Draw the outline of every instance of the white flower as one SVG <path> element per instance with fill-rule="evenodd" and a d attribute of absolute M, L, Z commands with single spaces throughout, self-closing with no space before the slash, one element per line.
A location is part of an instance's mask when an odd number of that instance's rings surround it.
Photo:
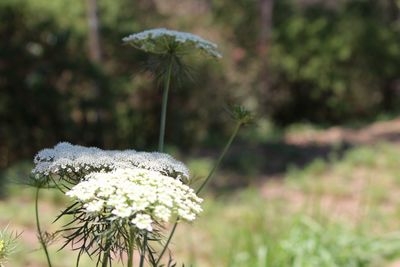
<path fill-rule="evenodd" d="M 100 212 L 102 210 L 104 203 L 104 201 L 102 200 L 93 200 L 93 201 L 86 203 L 84 206 L 88 212 Z"/>
<path fill-rule="evenodd" d="M 163 221 L 168 221 L 170 219 L 171 213 L 170 209 L 165 206 L 161 205 L 155 207 L 154 212 L 155 217 L 162 220 Z"/>
<path fill-rule="evenodd" d="M 136 227 L 143 230 L 145 229 L 148 231 L 152 231 L 153 229 L 151 224 L 153 222 L 150 216 L 146 214 L 137 214 L 131 221 L 132 224 L 136 225 Z"/>
<path fill-rule="evenodd" d="M 66 192 L 66 195 L 72 197 L 79 197 L 80 200 L 84 201 L 92 199 L 96 191 L 96 187 L 92 186 L 93 185 L 87 186 L 79 186 L 79 183 L 78 186 L 75 187 L 75 190 L 73 190 Z"/>
<path fill-rule="evenodd" d="M 169 53 L 171 49 L 180 50 L 184 50 L 192 48 L 198 49 L 203 52 L 213 57 L 220 58 L 222 57 L 221 53 L 217 50 L 217 45 L 198 36 L 190 33 L 171 30 L 163 28 L 159 28 L 157 29 L 153 29 L 130 35 L 124 38 L 123 37 L 123 41 L 130 44 L 139 49 L 149 52 L 159 54 L 164 54 Z"/>
<path fill-rule="evenodd" d="M 97 172 L 102 171 L 107 172 L 121 168 L 141 168 L 159 172 L 166 175 L 186 181 L 189 179 L 189 172 L 186 166 L 181 162 L 176 160 L 167 154 L 156 152 L 151 153 L 145 152 L 138 152 L 134 150 L 104 150 L 93 147 L 86 147 L 63 142 L 58 144 L 53 149 L 44 149 L 37 154 L 34 159 L 35 166 L 32 172 L 34 176 L 39 178 L 42 176 L 58 175 L 61 179 L 76 182 L 80 181 L 84 176 L 92 172 Z M 103 194 L 111 194 L 114 192 L 104 191 Z"/>
<path fill-rule="evenodd" d="M 97 216 L 99 221 L 111 220 L 123 221 L 127 219 L 139 229 L 145 229 L 152 232 L 152 222 L 163 223 L 168 222 L 172 216 L 179 216 L 183 219 L 189 221 L 193 221 L 202 210 L 200 205 L 202 201 L 195 193 L 193 189 L 173 177 L 166 176 L 158 172 L 145 169 L 135 168 L 119 169 L 109 172 L 97 172 L 86 175 L 85 179 L 72 188 L 66 195 L 75 199 L 82 204 L 86 212 L 92 216 Z"/>
<path fill-rule="evenodd" d="M 118 217 L 122 218 L 126 218 L 132 215 L 133 208 L 128 206 L 127 204 L 123 203 L 118 203 L 112 211 L 112 214 L 116 215 Z"/>

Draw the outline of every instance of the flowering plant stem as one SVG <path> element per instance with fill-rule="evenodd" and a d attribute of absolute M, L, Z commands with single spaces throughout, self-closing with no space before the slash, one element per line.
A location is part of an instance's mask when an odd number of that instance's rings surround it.
<path fill-rule="evenodd" d="M 110 253 L 110 241 L 108 240 L 106 240 L 105 249 L 105 251 L 103 255 L 102 263 L 102 267 L 107 267 L 108 265 Z"/>
<path fill-rule="evenodd" d="M 243 121 L 238 121 L 229 139 L 219 157 L 213 168 L 212 168 L 207 177 L 197 190 L 195 194 L 199 194 L 204 188 L 208 183 L 213 176 L 225 156 L 231 145 L 233 141 L 237 135 L 241 126 L 243 125 Z M 178 224 L 179 218 L 177 218 L 174 224 L 170 234 L 158 258 L 155 266 L 157 267 L 166 251 L 170 242 L 171 241 L 176 229 Z"/>
<path fill-rule="evenodd" d="M 179 218 L 177 218 L 174 224 L 170 234 L 160 254 L 156 262 L 155 267 L 157 267 L 166 251 L 171 240 L 173 236 L 178 225 Z"/>
<path fill-rule="evenodd" d="M 37 186 L 36 190 L 35 203 L 35 207 L 36 223 L 39 241 L 45 253 L 47 260 L 48 266 L 51 267 L 53 267 L 52 266 L 46 243 L 43 237 L 42 231 L 40 226 L 39 213 L 38 202 L 39 198 L 40 186 Z"/>
<path fill-rule="evenodd" d="M 164 86 L 163 93 L 162 103 L 161 118 L 160 125 L 159 140 L 159 144 L 158 148 L 159 152 L 163 152 L 164 150 L 164 142 L 165 132 L 166 118 L 168 99 L 168 95 L 171 81 L 173 62 L 173 57 L 171 56 L 169 64 L 166 73 Z M 147 243 L 147 231 L 144 236 L 143 245 L 140 262 L 140 267 L 142 267 L 144 263 L 145 254 Z M 172 236 L 172 235 L 171 234 L 167 242 L 168 244 Z M 166 247 L 165 249 L 164 247 L 163 252 L 164 254 Z M 158 262 L 158 260 L 156 264 L 157 266 Z M 176 224 L 175 227 L 173 228 L 176 228 Z"/>
<path fill-rule="evenodd" d="M 108 263 L 109 251 L 108 251 L 104 253 L 102 261 L 102 267 L 107 267 L 108 265 Z"/>
<path fill-rule="evenodd" d="M 134 239 L 135 237 L 133 229 L 130 226 L 129 235 L 129 242 L 128 259 L 128 263 L 127 267 L 133 267 L 134 248 Z"/>
<path fill-rule="evenodd" d="M 238 133 L 239 130 L 243 123 L 240 121 L 238 121 L 230 137 L 223 150 L 214 166 L 210 172 L 207 177 L 197 190 L 195 194 L 199 194 L 208 183 L 213 176 L 215 172 L 218 168 L 223 159 L 224 158 L 232 143 Z"/>
<path fill-rule="evenodd" d="M 143 267 L 144 265 L 145 256 L 146 252 L 147 244 L 147 231 L 144 236 L 144 237 L 141 253 L 140 258 L 140 262 L 139 267 Z"/>
<path fill-rule="evenodd" d="M 163 152 L 164 148 L 165 124 L 166 126 L 166 114 L 167 110 L 168 96 L 170 85 L 172 73 L 172 71 L 173 59 L 171 55 L 170 63 L 169 63 L 165 78 L 165 82 L 163 92 L 162 104 L 161 119 L 160 123 L 159 144 L 159 152 Z"/>

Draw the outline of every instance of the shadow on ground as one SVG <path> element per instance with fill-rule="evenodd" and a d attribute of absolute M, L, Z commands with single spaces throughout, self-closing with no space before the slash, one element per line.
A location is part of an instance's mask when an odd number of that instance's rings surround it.
<path fill-rule="evenodd" d="M 317 159 L 326 161 L 339 160 L 345 155 L 348 150 L 358 146 L 372 145 L 384 142 L 396 145 L 400 145 L 400 119 L 390 120 L 392 121 L 377 122 L 360 129 L 355 129 L 340 127 L 333 127 L 329 129 L 321 131 L 316 131 L 312 133 L 293 133 L 284 136 L 281 141 L 258 144 L 238 143 L 233 146 L 224 162 L 223 167 L 225 172 L 229 173 L 230 177 L 222 186 L 224 190 L 248 185 L 251 181 L 282 178 L 289 168 L 294 167 L 302 169 Z M 217 184 L 216 188 L 221 188 Z"/>

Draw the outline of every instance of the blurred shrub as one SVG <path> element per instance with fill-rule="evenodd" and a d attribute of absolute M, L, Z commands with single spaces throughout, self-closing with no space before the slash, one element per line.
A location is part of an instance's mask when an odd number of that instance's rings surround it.
<path fill-rule="evenodd" d="M 186 58 L 196 71 L 192 82 L 188 80 L 173 85 L 166 137 L 167 144 L 177 144 L 179 149 L 189 149 L 200 142 L 214 148 L 219 145 L 229 129 L 230 124 L 223 111 L 222 104 L 238 99 L 250 108 L 259 110 L 260 117 L 271 116 L 277 124 L 286 124 L 304 120 L 326 124 L 346 122 L 361 118 L 374 117 L 377 113 L 398 111 L 399 104 L 400 42 L 398 7 L 389 4 L 390 0 L 348 0 L 330 7 L 318 3 L 303 5 L 302 1 L 286 0 L 274 1 L 272 38 L 268 53 L 268 60 L 259 57 L 259 0 L 211 0 L 201 5 L 203 11 L 194 14 L 197 1 L 188 1 L 189 11 L 175 15 L 174 10 L 166 12 L 159 1 L 114 1 L 98 0 L 101 26 L 101 43 L 104 55 L 100 65 L 89 61 L 87 50 L 87 22 L 84 2 L 71 5 L 66 1 L 26 0 L 5 0 L 0 2 L 0 36 L 2 40 L 0 47 L 0 169 L 19 159 L 31 156 L 37 150 L 63 140 L 86 145 L 96 145 L 108 148 L 134 147 L 138 149 L 153 147 L 157 137 L 161 92 L 148 73 L 139 70 L 148 59 L 143 53 L 122 45 L 120 39 L 130 33 L 161 25 L 202 34 L 206 28 L 209 39 L 218 42 L 225 56 L 221 62 L 214 63 L 197 56 Z M 252 136 L 242 136 L 254 143 L 267 139 L 265 131 Z M 265 63 L 269 63 L 268 72 L 269 88 L 261 88 Z"/>
<path fill-rule="evenodd" d="M 38 150 L 64 140 L 85 145 L 93 145 L 109 148 L 121 148 L 134 147 L 138 149 L 153 147 L 157 139 L 161 92 L 152 81 L 150 74 L 141 70 L 148 59 L 144 54 L 128 47 L 122 47 L 121 38 L 133 32 L 145 29 L 161 20 L 163 16 L 155 13 L 154 4 L 143 1 L 133 3 L 127 0 L 118 2 L 99 1 L 101 25 L 101 43 L 103 50 L 103 58 L 101 64 L 96 64 L 90 61 L 87 51 L 87 30 L 84 4 L 73 5 L 70 10 L 62 0 L 50 3 L 42 0 L 22 0 L 0 2 L 0 36 L 4 41 L 0 45 L 0 136 L 0 168 L 8 166 L 17 159 L 31 157 Z M 192 81 L 185 81 L 180 84 L 174 84 L 170 100 L 172 104 L 168 114 L 170 123 L 167 130 L 167 142 L 178 144 L 182 148 L 189 148 L 193 142 L 206 139 L 210 133 L 221 132 L 225 127 L 221 104 L 227 98 L 224 91 L 218 91 L 211 85 L 223 82 L 223 76 L 219 76 L 221 69 L 201 58 L 189 58 L 190 63 L 198 68 L 199 74 L 194 76 L 197 85 Z M 64 15 L 70 17 L 66 21 Z"/>
<path fill-rule="evenodd" d="M 301 8 L 292 4 L 277 8 L 277 12 L 283 12 L 276 15 L 276 23 L 274 31 L 274 38 L 270 53 L 271 73 L 273 77 L 271 98 L 266 101 L 276 121 L 280 123 L 287 123 L 305 119 L 317 122 L 343 122 L 360 118 L 375 116 L 377 112 L 398 110 L 399 97 L 398 82 L 400 70 L 400 35 L 396 23 L 396 19 L 390 16 L 391 10 L 385 9 L 384 1 L 369 0 L 365 1 L 354 0 L 344 2 L 335 8 L 330 8 L 320 5 L 314 5 Z"/>
<path fill-rule="evenodd" d="M 325 124 L 351 122 L 355 120 L 371 118 L 382 112 L 398 112 L 400 100 L 400 47 L 399 8 L 394 1 L 388 0 L 309 1 L 285 0 L 274 1 L 272 36 L 266 58 L 262 59 L 257 48 L 259 43 L 261 25 L 259 19 L 261 1 L 249 0 L 232 1 L 214 0 L 211 5 L 215 21 L 223 28 L 225 37 L 231 46 L 230 54 L 236 69 L 236 76 L 241 78 L 240 84 L 234 84 L 239 91 L 246 87 L 259 88 L 257 93 L 260 111 L 271 116 L 275 122 L 282 125 L 300 121 L 308 121 Z M 263 86 L 263 79 L 267 79 L 270 86 Z M 267 71 L 262 69 L 268 63 Z M 231 81 L 235 82 L 234 78 L 230 77 Z"/>

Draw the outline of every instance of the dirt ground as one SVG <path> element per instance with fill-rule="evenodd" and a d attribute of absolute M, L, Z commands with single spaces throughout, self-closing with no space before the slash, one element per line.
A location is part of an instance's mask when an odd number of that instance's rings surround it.
<path fill-rule="evenodd" d="M 296 133 L 287 134 L 284 138 L 286 143 L 296 145 L 308 145 L 312 144 L 323 145 L 332 145 L 340 143 L 347 143 L 355 145 L 378 143 L 384 141 L 392 142 L 398 144 L 400 143 L 400 118 L 392 120 L 374 123 L 359 129 L 355 129 L 340 127 L 333 127 L 326 130 L 300 134 Z"/>
<path fill-rule="evenodd" d="M 295 210 L 309 206 L 309 202 L 317 202 L 319 207 L 324 210 L 329 210 L 333 217 L 340 218 L 345 218 L 355 222 L 362 220 L 368 208 L 365 202 L 365 192 L 369 186 L 372 186 L 370 177 L 374 175 L 373 171 L 361 168 L 353 170 L 351 181 L 346 181 L 346 185 L 349 189 L 349 193 L 345 195 L 325 194 L 311 194 L 295 188 L 289 187 L 281 181 L 285 172 L 272 172 L 264 174 L 259 181 L 259 186 L 262 196 L 268 200 L 278 199 L 286 201 L 291 204 L 292 209 Z M 383 122 L 377 122 L 359 129 L 353 129 L 341 127 L 333 127 L 326 130 L 301 133 L 291 133 L 284 136 L 284 143 L 292 146 L 300 150 L 302 148 L 308 152 L 303 154 L 307 160 L 294 162 L 299 163 L 299 166 L 305 166 L 314 159 L 319 158 L 326 158 L 332 148 L 337 147 L 339 143 L 344 146 L 343 153 L 348 149 L 363 145 L 372 145 L 384 142 L 388 143 L 400 148 L 400 118 Z M 387 192 L 387 200 L 380 208 L 385 212 L 390 213 L 394 213 L 398 204 L 398 196 L 400 193 L 394 187 L 392 192 Z M 333 175 L 329 173 L 322 173 L 320 179 L 325 180 L 327 184 L 344 183 L 337 175 Z M 272 154 L 275 159 L 275 163 L 287 166 L 287 162 L 283 162 L 279 163 L 277 159 L 281 160 L 285 158 L 276 153 Z M 400 266 L 400 261 L 398 264 L 392 266 Z M 376 175 L 379 176 L 379 171 L 378 169 Z"/>

